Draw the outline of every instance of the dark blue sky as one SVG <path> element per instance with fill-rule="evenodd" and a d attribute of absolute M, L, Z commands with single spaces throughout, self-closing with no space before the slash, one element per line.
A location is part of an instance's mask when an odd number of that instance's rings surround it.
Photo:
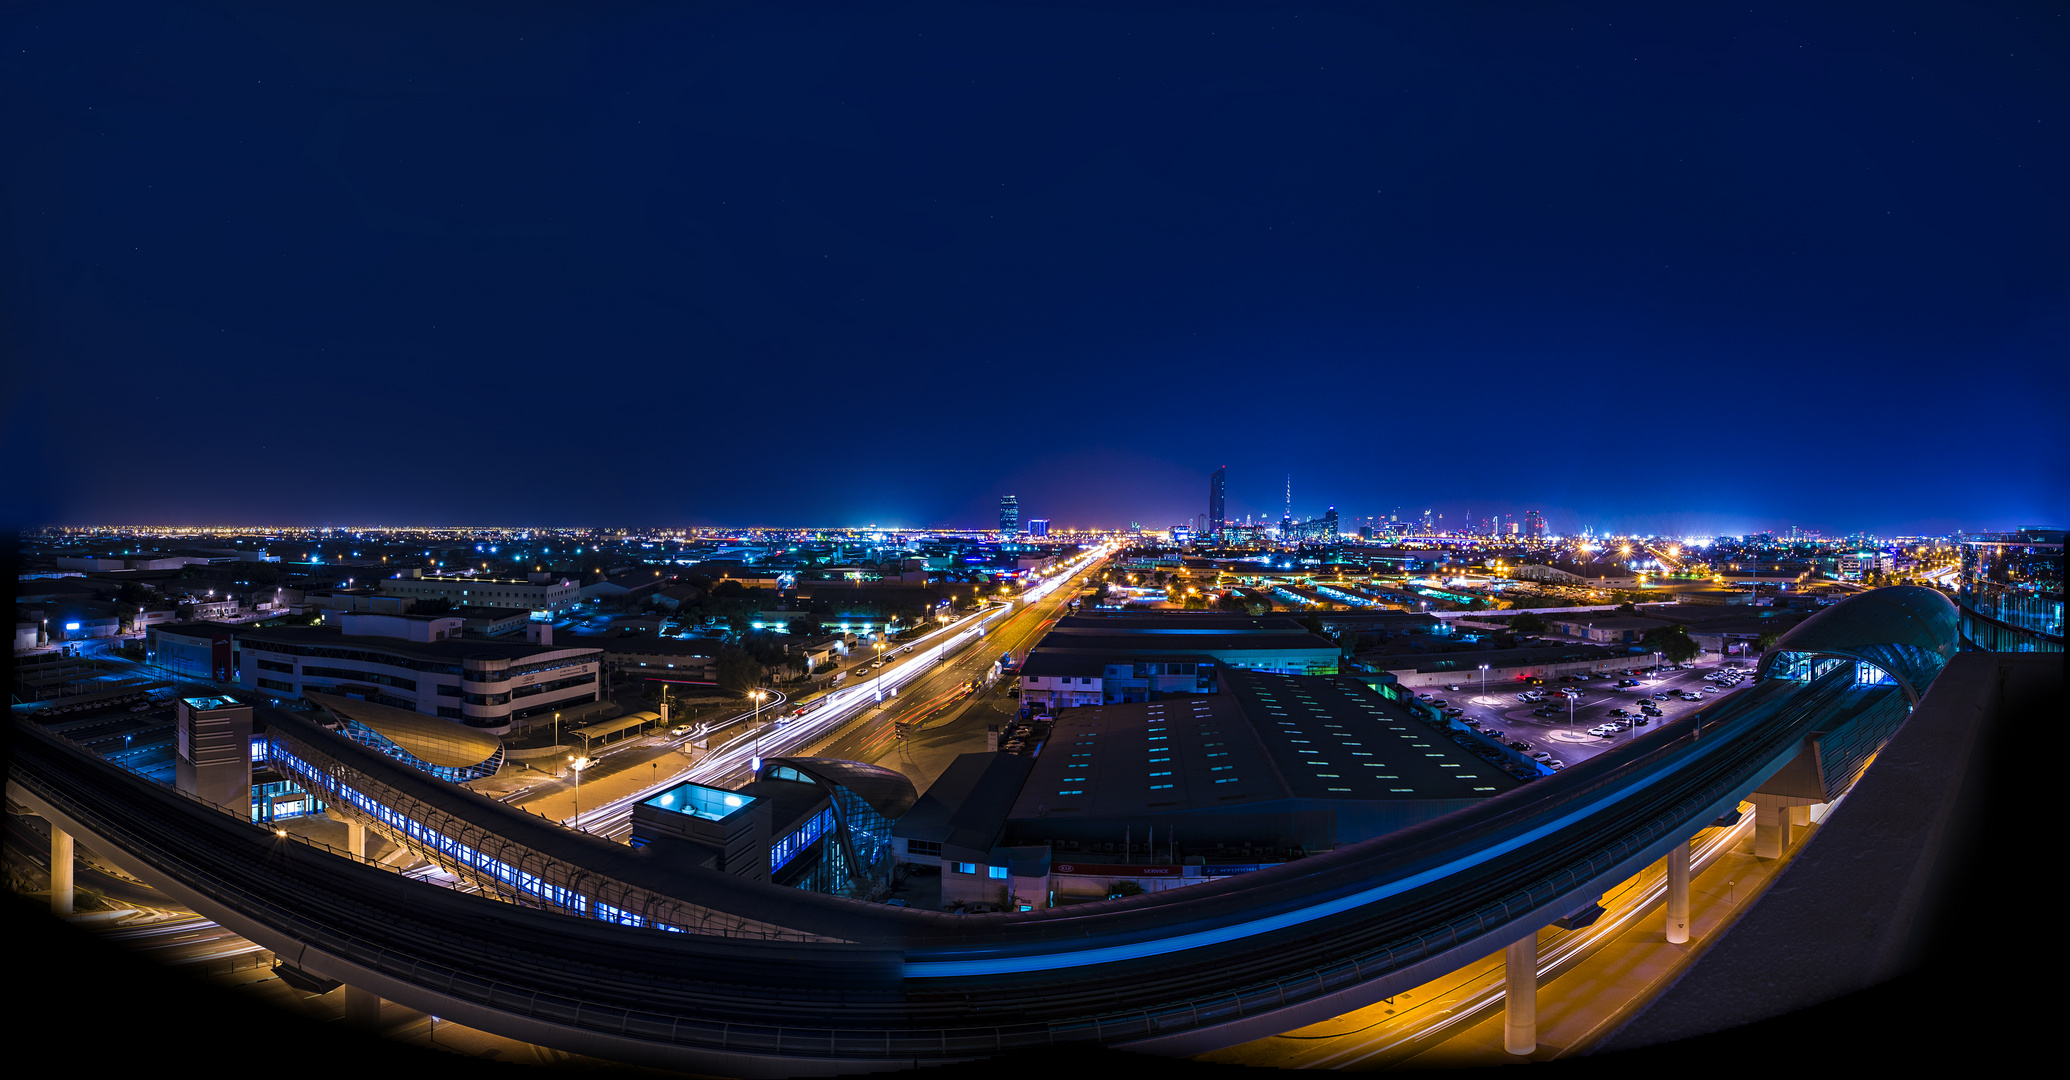
<path fill-rule="evenodd" d="M 1003 492 L 1062 525 L 1169 524 L 1203 510 L 1207 471 L 1228 464 L 1231 511 L 1278 515 L 1290 472 L 1297 513 L 1550 512 L 1555 528 L 1932 530 L 2061 520 L 2070 497 L 2064 430 L 2070 323 L 2070 9 L 2056 3 L 1659 5 L 941 4 L 151 3 L 66 0 L 0 8 L 0 124 L 6 231 L 0 264 L 12 511 L 25 521 L 984 524 Z"/>

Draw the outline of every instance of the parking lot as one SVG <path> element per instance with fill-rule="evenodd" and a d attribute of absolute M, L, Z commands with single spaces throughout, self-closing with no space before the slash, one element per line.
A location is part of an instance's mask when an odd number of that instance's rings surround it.
<path fill-rule="evenodd" d="M 1684 669 L 1668 667 L 1649 673 L 1612 673 L 1575 680 L 1555 678 L 1538 687 L 1514 682 L 1499 689 L 1491 685 L 1484 699 L 1477 686 L 1462 682 L 1457 690 L 1446 688 L 1419 692 L 1418 697 L 1459 711 L 1459 719 L 1475 721 L 1483 731 L 1500 731 L 1505 744 L 1527 743 L 1529 755 L 1545 754 L 1565 767 L 1597 755 L 1662 723 L 1710 706 L 1745 683 L 1716 683 L 1704 678 L 1725 671 L 1747 672 L 1751 662 L 1736 660 L 1722 662 L 1712 654 Z M 1523 701 L 1519 695 L 1534 690 L 1544 693 L 1543 701 Z M 1620 731 L 1604 731 L 1601 726 L 1620 720 L 1629 725 Z M 1658 715 L 1642 713 L 1641 698 L 1651 702 Z M 1563 687 L 1578 691 L 1570 709 Z M 1682 698 L 1688 693 L 1700 693 L 1702 700 L 1695 703 Z M 1629 679 L 1637 685 L 1618 686 Z"/>

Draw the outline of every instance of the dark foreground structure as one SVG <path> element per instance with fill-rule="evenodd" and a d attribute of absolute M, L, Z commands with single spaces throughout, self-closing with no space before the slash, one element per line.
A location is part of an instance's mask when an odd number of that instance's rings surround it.
<path fill-rule="evenodd" d="M 893 1068 L 1093 1044 L 1184 1056 L 1341 1014 L 1493 952 L 1591 904 L 1604 888 L 1678 848 L 1796 760 L 1815 733 L 1838 740 L 1857 722 L 1878 725 L 1920 704 L 1954 651 L 1953 606 L 1926 589 L 1872 592 L 1810 620 L 1780 643 L 1761 683 L 1698 719 L 1676 722 L 1560 776 L 1386 837 L 1273 869 L 1157 895 L 1013 915 L 962 916 L 891 909 L 714 876 L 646 876 L 633 864 L 615 870 L 614 913 L 643 890 L 713 929 L 689 934 L 602 921 L 607 894 L 580 895 L 585 917 L 441 890 L 295 843 L 118 770 L 38 731 L 16 725 L 9 794 L 119 863 L 297 967 L 483 1029 L 591 1055 L 706 1073 L 787 1075 Z M 1973 711 L 1972 727 L 1987 725 L 1997 700 Z M 1952 829 L 1977 819 L 1951 810 Z"/>

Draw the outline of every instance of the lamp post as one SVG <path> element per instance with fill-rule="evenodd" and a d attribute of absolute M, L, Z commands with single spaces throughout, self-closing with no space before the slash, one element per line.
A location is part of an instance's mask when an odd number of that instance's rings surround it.
<path fill-rule="evenodd" d="M 575 804 L 575 816 L 579 829 L 580 806 L 579 802 L 580 780 L 582 772 L 592 762 L 585 756 L 571 756 L 569 760 L 575 776 L 574 798 Z"/>
<path fill-rule="evenodd" d="M 759 723 L 759 711 L 763 700 L 766 695 L 762 689 L 758 688 L 750 692 L 755 704 L 753 716 L 751 723 L 754 729 L 754 752 L 751 762 L 751 772 L 759 773 L 761 761 L 759 750 L 759 738 L 761 731 Z"/>
<path fill-rule="evenodd" d="M 1481 676 L 1481 692 L 1482 704 L 1487 705 L 1486 680 L 1489 664 L 1480 664 L 1479 668 Z"/>

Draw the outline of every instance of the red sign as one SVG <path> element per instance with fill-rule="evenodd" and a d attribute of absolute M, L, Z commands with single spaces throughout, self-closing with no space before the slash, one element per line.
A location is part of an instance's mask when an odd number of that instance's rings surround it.
<path fill-rule="evenodd" d="M 1057 863 L 1052 865 L 1054 873 L 1080 875 L 1131 877 L 1154 876 L 1183 876 L 1183 867 L 1169 865 L 1147 866 L 1108 865 Z"/>

